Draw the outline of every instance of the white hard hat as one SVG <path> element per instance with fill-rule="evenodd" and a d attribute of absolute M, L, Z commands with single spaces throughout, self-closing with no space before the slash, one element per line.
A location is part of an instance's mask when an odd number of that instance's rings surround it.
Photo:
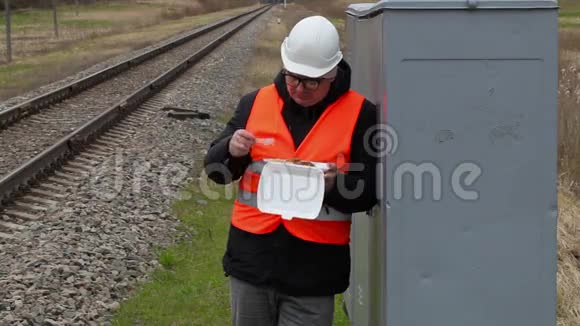
<path fill-rule="evenodd" d="M 335 26 L 328 20 L 321 16 L 312 16 L 303 19 L 295 25 L 283 42 L 281 46 L 281 55 L 283 63 L 285 69 L 293 73 L 309 77 L 316 78 L 322 76 L 331 71 L 336 67 L 343 57 L 341 50 L 340 52 L 339 36 Z"/>

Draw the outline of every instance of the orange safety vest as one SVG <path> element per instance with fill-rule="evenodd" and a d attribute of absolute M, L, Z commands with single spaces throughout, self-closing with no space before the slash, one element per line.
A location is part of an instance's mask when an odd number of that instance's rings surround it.
<path fill-rule="evenodd" d="M 263 213 L 257 209 L 257 192 L 261 169 L 265 164 L 263 160 L 270 158 L 286 159 L 297 158 L 308 161 L 321 162 L 331 162 L 337 164 L 338 169 L 344 171 L 350 161 L 350 150 L 353 131 L 365 98 L 354 91 L 348 91 L 326 109 L 297 149 L 282 116 L 283 101 L 273 84 L 259 90 L 245 128 L 256 137 L 273 138 L 273 143 L 266 146 L 257 144 L 252 147 L 250 153 L 252 162 L 246 170 L 239 183 L 238 197 L 235 201 L 232 216 L 232 224 L 236 227 L 254 234 L 264 234 L 272 232 L 282 223 L 291 234 L 303 240 L 331 244 L 347 244 L 350 240 L 351 214 L 345 214 L 325 205 L 316 219 L 310 220 L 296 218 L 289 220 L 282 219 L 280 215 Z"/>

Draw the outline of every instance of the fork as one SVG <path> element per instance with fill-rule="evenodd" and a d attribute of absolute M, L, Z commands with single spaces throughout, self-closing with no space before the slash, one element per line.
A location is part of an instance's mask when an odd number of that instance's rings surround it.
<path fill-rule="evenodd" d="M 274 138 L 256 138 L 256 143 L 257 143 L 268 146 L 269 145 L 273 145 L 274 143 Z"/>

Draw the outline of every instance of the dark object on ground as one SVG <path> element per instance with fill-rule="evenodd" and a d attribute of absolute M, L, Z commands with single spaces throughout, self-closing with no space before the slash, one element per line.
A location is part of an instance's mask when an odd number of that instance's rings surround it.
<path fill-rule="evenodd" d="M 185 119 L 192 118 L 206 120 L 204 119 L 209 119 L 211 118 L 209 114 L 205 112 L 201 112 L 196 110 L 185 109 L 176 107 L 167 106 L 162 109 L 164 111 L 168 111 L 168 116 L 174 118 L 182 120 Z"/>

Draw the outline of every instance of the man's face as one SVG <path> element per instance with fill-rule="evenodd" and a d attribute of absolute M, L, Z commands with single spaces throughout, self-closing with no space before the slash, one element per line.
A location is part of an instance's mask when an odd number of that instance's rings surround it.
<path fill-rule="evenodd" d="M 305 77 L 289 72 L 283 72 L 284 74 L 288 92 L 294 101 L 301 106 L 306 107 L 312 106 L 323 100 L 328 93 L 332 82 L 334 78 L 330 79 L 322 78 L 313 78 Z"/>

